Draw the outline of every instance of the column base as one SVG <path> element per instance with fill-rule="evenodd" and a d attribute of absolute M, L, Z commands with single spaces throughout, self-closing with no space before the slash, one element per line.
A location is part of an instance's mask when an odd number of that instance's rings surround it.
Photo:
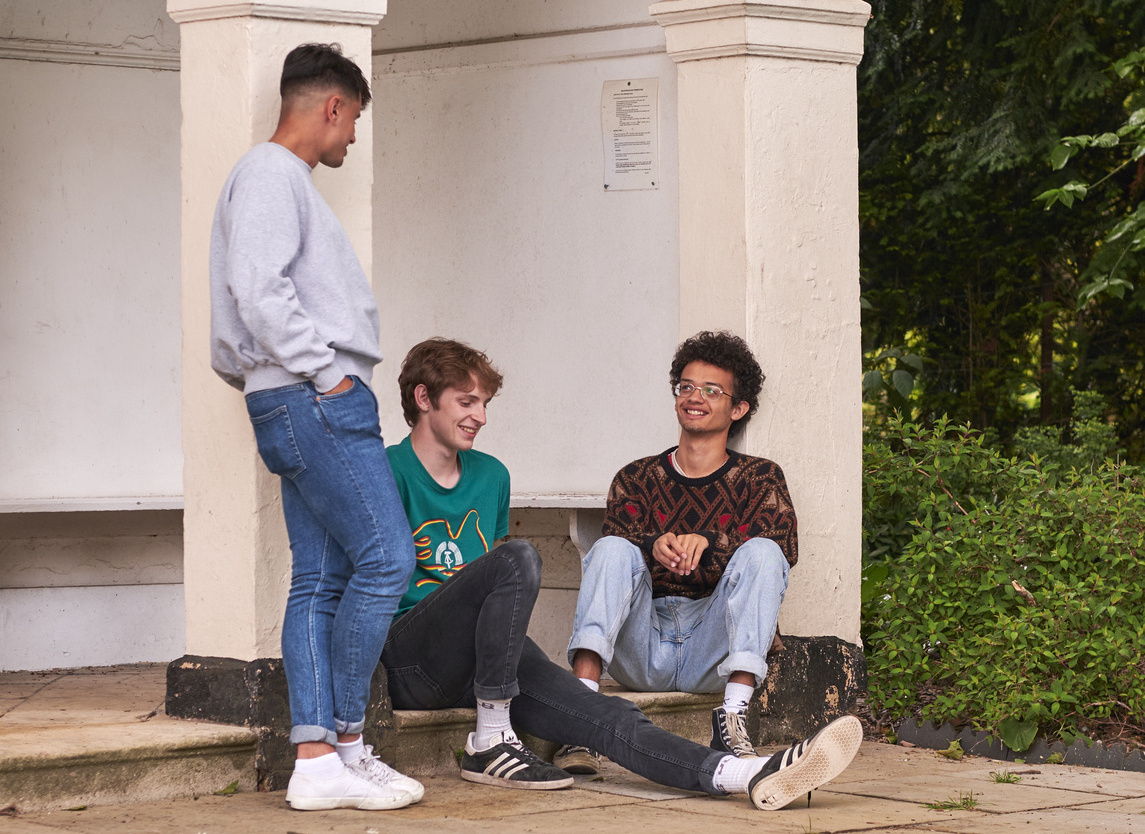
<path fill-rule="evenodd" d="M 783 652 L 769 656 L 768 674 L 749 714 L 749 729 L 756 744 L 789 743 L 812 735 L 829 722 L 852 711 L 859 695 L 866 691 L 867 681 L 866 661 L 861 647 L 834 637 L 800 637 L 783 634 Z M 758 727 L 753 726 L 754 708 L 758 707 Z"/>

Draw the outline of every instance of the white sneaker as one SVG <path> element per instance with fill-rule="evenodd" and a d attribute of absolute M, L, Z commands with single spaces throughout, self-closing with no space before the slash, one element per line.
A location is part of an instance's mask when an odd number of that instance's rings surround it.
<path fill-rule="evenodd" d="M 285 801 L 295 810 L 330 810 L 338 808 L 355 808 L 365 810 L 386 810 L 404 807 L 414 802 L 411 794 L 394 786 L 383 787 L 363 778 L 347 767 L 343 767 L 337 776 L 329 778 L 320 778 L 294 771 L 290 779 Z"/>
<path fill-rule="evenodd" d="M 358 759 L 346 763 L 347 768 L 362 778 L 380 787 L 387 788 L 395 788 L 410 795 L 414 804 L 424 797 L 424 786 L 418 781 L 402 774 L 386 764 L 373 754 L 373 747 L 366 744 Z"/>

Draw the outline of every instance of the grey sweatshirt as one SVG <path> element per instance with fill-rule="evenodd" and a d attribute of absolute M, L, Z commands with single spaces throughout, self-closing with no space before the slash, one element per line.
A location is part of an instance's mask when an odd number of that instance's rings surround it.
<path fill-rule="evenodd" d="M 378 312 L 372 290 L 342 225 L 315 188 L 309 165 L 285 148 L 269 142 L 255 146 L 238 161 L 225 184 L 216 207 L 210 244 L 211 340 L 212 367 L 228 383 L 248 393 L 310 380 L 320 392 L 334 388 L 344 376 L 357 375 L 369 384 L 373 367 L 380 361 Z"/>

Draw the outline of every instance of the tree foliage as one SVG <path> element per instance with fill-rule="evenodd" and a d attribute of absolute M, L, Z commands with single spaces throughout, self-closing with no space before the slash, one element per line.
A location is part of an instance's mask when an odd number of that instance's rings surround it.
<path fill-rule="evenodd" d="M 1112 133 L 1125 122 L 1142 79 L 1110 71 L 1111 65 L 1145 45 L 1145 4 L 1137 0 L 873 0 L 865 57 L 859 71 L 861 257 L 864 300 L 864 346 L 870 360 L 864 388 L 884 420 L 898 395 L 925 421 L 946 413 L 1009 441 L 1022 425 L 1066 425 L 1072 388 L 1100 391 L 1123 430 L 1121 442 L 1137 460 L 1145 456 L 1145 422 L 1139 404 L 1145 392 L 1145 341 L 1136 337 L 1145 324 L 1143 308 L 1107 294 L 1079 307 L 1078 296 L 1109 249 L 1102 246 L 1114 219 L 1125 217 L 1139 200 L 1135 184 L 1145 169 L 1128 165 L 1111 175 L 1101 193 L 1073 203 L 1069 211 L 1045 211 L 1035 196 L 1073 181 L 1093 184 L 1109 173 L 1109 161 L 1093 153 L 1071 153 L 1057 172 L 1047 163 L 1062 137 Z M 922 373 L 900 362 L 888 363 L 888 350 L 923 358 Z M 1123 270 L 1141 269 L 1139 262 L 1123 260 Z M 870 371 L 879 371 L 885 383 L 879 387 Z"/>

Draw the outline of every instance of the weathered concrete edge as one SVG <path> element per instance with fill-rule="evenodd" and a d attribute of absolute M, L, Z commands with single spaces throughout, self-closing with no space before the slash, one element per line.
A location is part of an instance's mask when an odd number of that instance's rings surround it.
<path fill-rule="evenodd" d="M 894 727 L 898 739 L 926 749 L 946 750 L 953 740 L 958 740 L 966 753 L 1009 762 L 1019 759 L 1026 763 L 1044 763 L 1053 754 L 1062 754 L 1064 764 L 1145 773 L 1145 757 L 1140 750 L 1129 751 L 1125 744 L 1117 743 L 1107 746 L 1100 741 L 1094 741 L 1088 746 L 1080 738 L 1067 747 L 1061 740 L 1049 744 L 1043 739 L 1037 739 L 1029 750 L 1019 753 L 1010 749 L 999 739 L 986 732 L 964 728 L 960 731 L 948 722 L 936 727 L 932 721 L 927 720 L 919 724 L 915 719 L 907 719 Z"/>
<path fill-rule="evenodd" d="M 33 758 L 24 756 L 5 759 L 0 767 L 0 808 L 15 807 L 19 812 L 61 810 L 69 808 L 139 801 L 150 801 L 202 795 L 225 789 L 233 782 L 238 790 L 253 791 L 256 787 L 254 761 L 256 746 L 250 739 L 241 744 L 201 746 L 156 751 L 137 747 L 129 751 L 98 752 L 82 756 Z"/>
<path fill-rule="evenodd" d="M 126 748 L 91 751 L 62 756 L 0 756 L 0 774 L 41 770 L 56 770 L 62 768 L 82 768 L 104 764 L 130 762 L 136 763 L 172 761 L 182 761 L 189 757 L 242 755 L 253 754 L 257 748 L 258 736 L 253 730 L 236 729 L 232 732 L 225 732 L 209 740 L 198 739 L 186 742 L 164 742 L 152 744 L 139 744 Z"/>

